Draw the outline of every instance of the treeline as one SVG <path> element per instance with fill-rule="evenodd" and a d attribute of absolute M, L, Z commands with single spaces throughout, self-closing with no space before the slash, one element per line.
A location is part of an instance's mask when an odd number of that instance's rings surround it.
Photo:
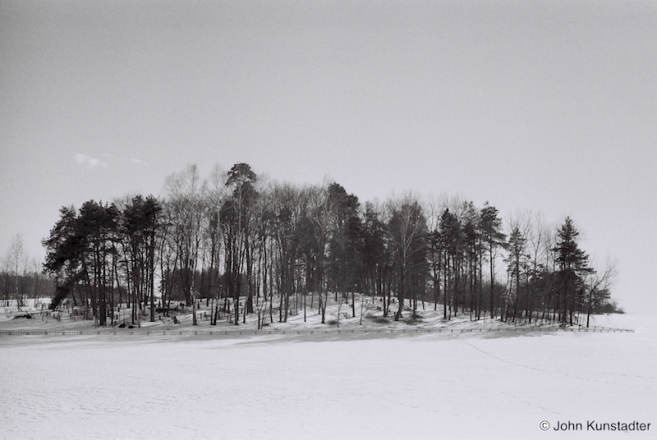
<path fill-rule="evenodd" d="M 349 305 L 356 316 L 354 292 L 382 298 L 381 315 L 399 320 L 408 308 L 413 319 L 419 307 L 441 308 L 446 320 L 463 313 L 476 320 L 488 317 L 510 322 L 548 320 L 572 325 L 574 318 L 610 309 L 610 287 L 614 274 L 613 264 L 596 273 L 578 242 L 578 231 L 569 217 L 558 228 L 546 226 L 539 216 L 512 218 L 505 230 L 497 209 L 487 203 L 479 209 L 472 202 L 454 199 L 424 201 L 413 195 L 363 204 L 338 183 L 298 186 L 287 183 L 261 181 L 249 165 L 241 163 L 223 173 L 218 167 L 203 181 L 194 165 L 167 178 L 164 198 L 138 196 L 107 203 L 88 201 L 79 209 L 61 208 L 60 218 L 43 244 L 47 249 L 45 271 L 58 277 L 54 308 L 64 297 L 89 308 L 99 325 L 115 324 L 113 312 L 118 304 L 129 303 L 134 323 L 141 311 L 149 310 L 153 322 L 156 305 L 166 312 L 172 300 L 182 300 L 193 308 L 201 298 L 212 305 L 211 323 L 215 325 L 220 311 L 234 313 L 234 323 L 245 322 L 247 314 L 258 314 L 258 323 L 287 321 L 291 299 L 297 310 L 301 303 L 305 319 L 308 301 L 321 315 L 324 324 L 329 297 Z"/>
<path fill-rule="evenodd" d="M 29 304 L 35 305 L 40 299 L 50 297 L 54 289 L 55 280 L 43 274 L 41 265 L 36 258 L 29 258 L 23 247 L 23 241 L 21 235 L 15 235 L 12 240 L 9 247 L 0 259 L 0 302 L 4 307 L 17 306 L 19 310 Z"/>

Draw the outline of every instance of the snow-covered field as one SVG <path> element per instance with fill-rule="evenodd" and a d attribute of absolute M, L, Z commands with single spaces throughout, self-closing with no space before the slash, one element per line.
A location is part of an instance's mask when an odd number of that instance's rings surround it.
<path fill-rule="evenodd" d="M 0 336 L 0 439 L 188 439 L 261 439 L 410 439 L 657 438 L 657 318 L 653 315 L 619 315 L 596 317 L 596 325 L 635 329 L 636 333 L 573 333 L 569 332 L 432 334 L 408 335 L 397 333 L 378 334 L 272 335 L 232 337 L 140 336 Z M 627 433 L 586 431 L 588 422 L 652 423 L 648 431 Z M 582 423 L 582 431 L 556 432 L 552 428 L 558 422 Z M 545 432 L 540 427 L 541 421 L 548 421 L 552 427 Z"/>

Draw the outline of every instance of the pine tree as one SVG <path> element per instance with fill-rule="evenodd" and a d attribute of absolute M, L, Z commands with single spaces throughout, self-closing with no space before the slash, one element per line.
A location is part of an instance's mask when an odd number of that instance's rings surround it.
<path fill-rule="evenodd" d="M 557 230 L 557 244 L 553 250 L 557 253 L 556 260 L 559 268 L 557 274 L 559 281 L 559 318 L 562 323 L 568 322 L 573 326 L 573 316 L 576 306 L 579 305 L 576 297 L 579 292 L 583 293 L 583 276 L 594 271 L 588 265 L 588 256 L 583 250 L 579 248 L 578 241 L 579 233 L 575 227 L 570 217 L 566 217 L 564 224 Z"/>
<path fill-rule="evenodd" d="M 487 201 L 481 211 L 481 228 L 483 237 L 489 252 L 490 278 L 490 309 L 491 319 L 495 314 L 495 304 L 494 300 L 495 274 L 494 266 L 496 255 L 496 249 L 503 244 L 506 236 L 501 231 L 502 224 L 501 220 L 498 216 L 498 212 L 497 208 L 490 206 Z"/>

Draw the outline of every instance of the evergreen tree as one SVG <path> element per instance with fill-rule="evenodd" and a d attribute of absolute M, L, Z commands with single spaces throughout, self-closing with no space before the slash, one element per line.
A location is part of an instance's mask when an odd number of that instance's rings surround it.
<path fill-rule="evenodd" d="M 578 241 L 579 233 L 575 227 L 570 217 L 566 217 L 563 225 L 557 230 L 557 242 L 555 248 L 553 249 L 556 253 L 556 261 L 558 265 L 559 293 L 559 320 L 563 323 L 568 322 L 573 326 L 573 316 L 576 306 L 581 306 L 581 301 L 578 301 L 578 296 L 583 293 L 583 276 L 592 273 L 593 269 L 588 266 L 588 256 L 583 250 L 579 248 Z"/>
<path fill-rule="evenodd" d="M 394 260 L 393 252 L 390 239 L 390 235 L 385 224 L 380 218 L 381 214 L 372 203 L 367 202 L 365 209 L 363 227 L 363 243 L 362 262 L 367 286 L 374 296 L 381 297 L 382 305 L 382 312 L 384 317 L 388 317 L 390 293 L 390 284 Z"/>
<path fill-rule="evenodd" d="M 498 211 L 496 207 L 489 205 L 487 201 L 481 211 L 481 229 L 483 238 L 489 253 L 490 277 L 490 314 L 492 319 L 495 315 L 495 300 L 494 296 L 495 284 L 495 269 L 496 249 L 504 244 L 506 235 L 501 232 L 502 224 L 501 220 L 498 216 Z"/>
<path fill-rule="evenodd" d="M 521 285 L 521 275 L 526 274 L 528 267 L 528 256 L 526 252 L 527 238 L 518 225 L 515 225 L 510 233 L 507 248 L 509 253 L 506 262 L 508 266 L 508 273 L 510 274 L 508 294 L 512 296 L 513 301 L 513 309 L 511 317 L 514 323 L 518 313 L 518 309 L 520 301 Z M 503 306 L 504 314 L 503 320 L 508 320 L 510 312 L 508 309 L 509 305 L 506 300 Z"/>

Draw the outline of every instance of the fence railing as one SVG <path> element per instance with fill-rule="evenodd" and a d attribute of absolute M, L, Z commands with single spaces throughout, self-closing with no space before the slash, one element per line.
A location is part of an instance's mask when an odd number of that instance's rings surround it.
<path fill-rule="evenodd" d="M 0 330 L 0 336 L 14 336 L 18 335 L 31 336 L 90 336 L 97 335 L 102 336 L 125 335 L 146 336 L 150 335 L 169 336 L 229 336 L 252 335 L 313 335 L 336 334 L 417 334 L 438 333 L 451 334 L 474 333 L 503 333 L 536 332 L 555 331 L 597 333 L 636 332 L 630 329 L 600 327 L 584 328 L 572 328 L 556 326 L 528 326 L 524 327 L 473 328 L 465 329 L 439 327 L 435 328 L 387 329 L 298 329 L 277 330 L 265 329 L 260 330 L 250 329 L 228 329 L 224 330 L 214 329 L 209 330 L 203 329 L 161 329 L 135 328 L 131 329 L 117 328 L 110 328 L 63 330 L 26 329 Z"/>

